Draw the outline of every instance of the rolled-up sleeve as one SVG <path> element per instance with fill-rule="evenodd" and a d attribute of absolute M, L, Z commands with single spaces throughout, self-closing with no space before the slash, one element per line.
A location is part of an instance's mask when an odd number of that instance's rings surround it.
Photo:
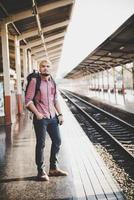
<path fill-rule="evenodd" d="M 28 86 L 27 91 L 25 95 L 25 106 L 28 107 L 30 103 L 33 103 L 33 99 L 35 94 L 36 80 L 34 77 L 30 82 Z"/>

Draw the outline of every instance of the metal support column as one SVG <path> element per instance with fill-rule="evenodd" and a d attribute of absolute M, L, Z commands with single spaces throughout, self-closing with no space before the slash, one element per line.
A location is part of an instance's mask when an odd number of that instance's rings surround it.
<path fill-rule="evenodd" d="M 91 90 L 93 90 L 93 74 L 91 74 Z"/>
<path fill-rule="evenodd" d="M 90 79 L 91 75 L 90 73 L 89 75 L 89 89 L 90 91 L 91 83 L 91 77 Z"/>
<path fill-rule="evenodd" d="M 33 68 L 32 67 L 31 52 L 32 51 L 28 50 L 28 73 L 31 73 Z"/>
<path fill-rule="evenodd" d="M 93 74 L 93 88 L 95 92 L 95 74 Z"/>
<path fill-rule="evenodd" d="M 133 88 L 133 92 L 134 90 L 134 61 L 133 61 L 132 74 L 132 78 Z"/>
<path fill-rule="evenodd" d="M 110 88 L 109 81 L 109 70 L 107 68 L 107 85 L 108 93 Z"/>
<path fill-rule="evenodd" d="M 99 70 L 98 72 L 98 91 L 100 92 L 100 79 L 99 78 L 100 78 L 99 74 Z"/>
<path fill-rule="evenodd" d="M 23 70 L 24 76 L 23 89 L 25 89 L 27 81 L 26 82 L 26 78 L 28 74 L 28 65 L 27 60 L 28 62 L 27 57 L 27 49 L 23 49 Z"/>
<path fill-rule="evenodd" d="M 104 93 L 104 73 L 103 75 L 104 71 L 102 71 L 102 88 Z"/>
<path fill-rule="evenodd" d="M 125 95 L 125 88 L 124 75 L 124 67 L 122 65 L 122 94 Z"/>
<path fill-rule="evenodd" d="M 115 67 L 113 67 L 113 78 L 114 86 L 113 91 L 116 95 L 116 82 L 115 71 Z"/>
<path fill-rule="evenodd" d="M 97 81 L 96 77 L 96 73 L 95 72 L 94 77 L 95 89 L 96 92 L 97 90 L 97 82 L 95 81 Z"/>
<path fill-rule="evenodd" d="M 23 109 L 22 104 L 22 93 L 21 78 L 21 65 L 20 50 L 20 42 L 17 38 L 17 35 L 15 38 L 15 63 L 16 67 L 17 83 L 17 96 L 18 110 L 18 114 L 22 114 Z"/>
<path fill-rule="evenodd" d="M 7 124 L 11 124 L 11 100 L 10 83 L 10 67 L 9 50 L 8 33 L 8 31 L 7 24 L 4 24 L 4 22 L 1 26 L 1 34 L 2 32 L 1 36 L 2 48 L 3 69 L 4 85 L 4 99 L 5 97 L 4 101 L 5 117 L 5 123 Z"/>

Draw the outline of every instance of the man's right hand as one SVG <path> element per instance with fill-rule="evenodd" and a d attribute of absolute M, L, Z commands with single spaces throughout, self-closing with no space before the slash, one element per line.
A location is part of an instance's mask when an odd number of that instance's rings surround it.
<path fill-rule="evenodd" d="M 43 114 L 38 112 L 36 115 L 37 119 L 40 120 L 44 118 L 44 115 Z"/>
<path fill-rule="evenodd" d="M 44 115 L 38 111 L 34 104 L 32 103 L 34 102 L 31 102 L 28 107 L 29 107 L 29 108 L 36 116 L 38 120 L 40 120 L 44 118 Z"/>

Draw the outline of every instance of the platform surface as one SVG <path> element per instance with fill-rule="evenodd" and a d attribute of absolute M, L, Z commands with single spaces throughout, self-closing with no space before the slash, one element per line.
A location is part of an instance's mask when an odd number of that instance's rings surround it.
<path fill-rule="evenodd" d="M 32 200 L 36 199 L 41 200 L 71 200 L 75 199 L 86 200 L 114 200 L 118 199 L 123 200 L 124 198 L 119 187 L 113 178 L 93 146 L 72 114 L 62 98 L 60 96 L 60 101 L 64 116 L 64 125 L 60 126 L 62 141 L 62 145 L 59 157 L 59 167 L 69 172 L 68 177 L 50 177 L 49 182 L 41 182 L 36 180 L 36 168 L 34 160 L 35 148 L 35 136 L 31 121 L 25 116 L 21 119 L 20 123 L 16 123 L 14 127 L 6 127 L 6 130 L 2 128 L 0 130 L 0 200 Z M 46 170 L 48 173 L 49 167 L 49 158 L 50 146 L 51 142 L 47 136 L 45 154 Z"/>

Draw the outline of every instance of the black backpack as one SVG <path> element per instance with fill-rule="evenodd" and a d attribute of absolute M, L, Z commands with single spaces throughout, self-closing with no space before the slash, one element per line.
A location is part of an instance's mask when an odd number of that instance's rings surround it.
<path fill-rule="evenodd" d="M 36 95 L 40 88 L 41 80 L 41 78 L 39 72 L 35 71 L 37 70 L 32 70 L 34 71 L 28 75 L 27 78 L 27 83 L 25 93 L 25 97 L 28 89 L 28 87 L 29 85 L 32 79 L 32 78 L 36 78 L 36 86 L 35 93 L 33 98 L 33 102 Z"/>
<path fill-rule="evenodd" d="M 33 72 L 28 75 L 27 78 L 27 83 L 25 93 L 25 97 L 26 95 L 30 81 L 33 79 L 31 78 L 36 78 L 36 86 L 35 93 L 33 99 L 33 103 L 35 98 L 37 94 L 37 93 L 40 89 L 41 79 L 40 73 L 38 71 L 34 70 L 33 71 Z M 56 84 L 51 75 L 51 78 L 54 84 L 55 90 L 54 97 L 56 94 Z M 29 107 L 28 110 L 30 111 Z"/>

